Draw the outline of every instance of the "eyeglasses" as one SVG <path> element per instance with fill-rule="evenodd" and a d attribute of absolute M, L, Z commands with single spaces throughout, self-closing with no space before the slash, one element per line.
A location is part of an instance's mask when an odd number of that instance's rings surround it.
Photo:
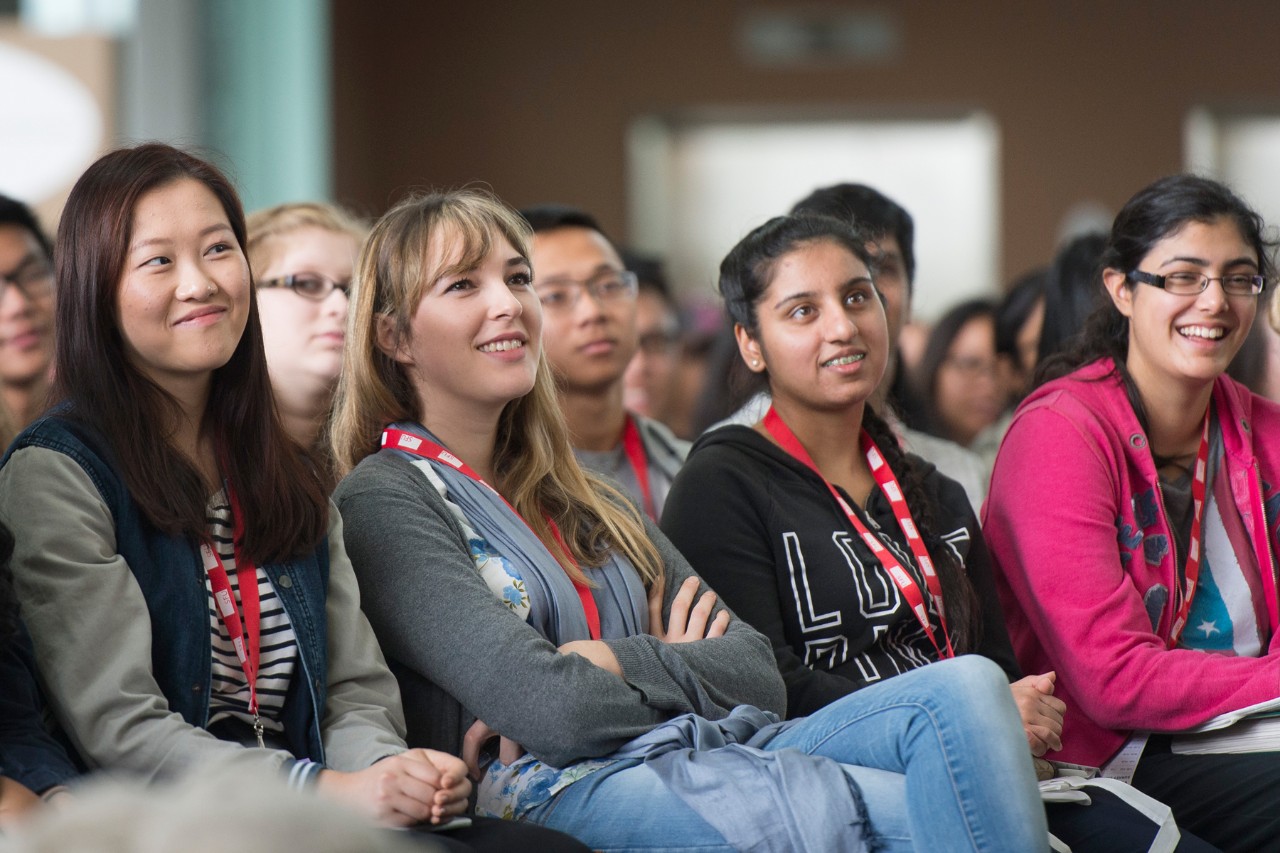
<path fill-rule="evenodd" d="M 998 361 L 972 357 L 953 356 L 944 359 L 944 364 L 953 368 L 964 378 L 971 381 L 980 379 L 984 377 L 999 378 L 999 365 Z"/>
<path fill-rule="evenodd" d="M 589 292 L 598 303 L 605 304 L 634 298 L 638 290 L 638 281 L 636 275 L 628 270 L 602 272 L 586 281 L 577 281 L 566 279 L 553 279 L 542 282 L 535 282 L 535 289 L 542 305 L 549 312 L 569 312 L 577 306 L 584 292 Z"/>
<path fill-rule="evenodd" d="M 48 261 L 40 257 L 29 257 L 12 272 L 0 275 L 0 281 L 6 289 L 9 285 L 14 285 L 29 299 L 42 298 L 52 293 L 53 285 L 53 270 Z"/>
<path fill-rule="evenodd" d="M 678 330 L 670 329 L 663 329 L 644 333 L 639 336 L 639 350 L 649 356 L 664 356 L 672 354 L 678 349 L 680 341 Z"/>
<path fill-rule="evenodd" d="M 285 287 L 290 288 L 298 295 L 314 301 L 324 301 L 336 288 L 349 298 L 351 281 L 339 282 L 325 276 L 313 273 L 302 273 L 258 282 L 258 288 Z"/>
<path fill-rule="evenodd" d="M 1197 272 L 1176 272 L 1165 275 L 1154 274 L 1139 270 L 1129 271 L 1127 276 L 1129 280 L 1147 284 L 1164 289 L 1166 292 L 1177 295 L 1193 295 L 1204 292 L 1212 281 L 1219 281 L 1225 293 L 1231 295 L 1257 295 L 1263 291 L 1267 283 L 1266 277 L 1260 275 L 1234 274 L 1213 277 Z"/>

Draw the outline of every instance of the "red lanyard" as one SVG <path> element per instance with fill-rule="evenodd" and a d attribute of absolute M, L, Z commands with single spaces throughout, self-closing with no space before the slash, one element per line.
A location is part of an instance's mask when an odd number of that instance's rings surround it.
<path fill-rule="evenodd" d="M 659 520 L 650 485 L 648 464 L 642 439 L 634 416 L 627 414 L 623 434 L 623 445 L 625 454 L 632 468 L 643 498 L 644 510 L 653 521 Z"/>
<path fill-rule="evenodd" d="M 867 528 L 831 482 L 823 476 L 799 440 L 771 406 L 762 424 L 784 450 L 813 470 L 822 480 L 854 528 L 885 569 L 909 605 L 942 660 L 954 656 L 946 625 L 941 585 L 930 556 L 911 515 L 901 488 L 890 467 L 866 430 L 861 430 L 860 443 L 876 483 L 890 503 L 899 525 L 922 572 L 939 617 L 944 643 L 940 645 L 935 636 L 920 588 L 889 547 Z"/>
<path fill-rule="evenodd" d="M 236 558 L 236 568 L 243 620 L 238 609 L 225 566 L 211 540 L 200 545 L 205 570 L 209 578 L 218 614 L 226 627 L 247 682 L 249 693 L 249 710 L 253 717 L 253 726 L 259 747 L 265 747 L 256 689 L 256 680 L 260 659 L 260 600 L 256 566 L 241 553 L 239 545 L 243 528 L 241 512 L 235 494 L 228 485 L 227 490 L 233 518 L 233 546 Z"/>
<path fill-rule="evenodd" d="M 504 497 L 462 460 L 444 448 L 424 437 L 389 427 L 384 430 L 381 440 L 381 446 L 403 451 L 426 459 L 445 463 L 494 492 L 506 504 L 513 514 L 528 526 L 527 522 Z M 591 589 L 586 584 L 570 578 L 581 601 L 591 638 L 600 639 L 600 620 L 598 610 Z M 548 516 L 547 521 L 553 535 L 568 559 L 574 560 L 556 524 Z"/>
<path fill-rule="evenodd" d="M 1193 517 L 1182 591 L 1182 602 L 1175 615 L 1167 645 L 1171 649 L 1176 645 L 1185 626 L 1197 587 L 1202 555 L 1202 518 L 1206 495 L 1206 484 L 1210 437 L 1210 412 L 1206 411 L 1201 441 L 1197 454 L 1192 479 Z"/>

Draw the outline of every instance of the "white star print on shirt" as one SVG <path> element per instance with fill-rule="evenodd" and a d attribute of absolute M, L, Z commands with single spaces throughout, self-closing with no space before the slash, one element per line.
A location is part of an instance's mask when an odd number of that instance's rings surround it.
<path fill-rule="evenodd" d="M 1205 620 L 1199 624 L 1198 629 L 1203 635 L 1207 637 L 1221 632 L 1214 621 Z"/>

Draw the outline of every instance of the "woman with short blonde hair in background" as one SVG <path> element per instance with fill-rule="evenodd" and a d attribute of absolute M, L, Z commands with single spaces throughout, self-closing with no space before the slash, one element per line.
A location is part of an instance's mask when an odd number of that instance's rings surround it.
<path fill-rule="evenodd" d="M 300 202 L 279 205 L 255 212 L 247 218 L 248 237 L 246 250 L 255 279 L 267 364 L 279 414 L 287 432 L 303 446 L 328 452 L 322 435 L 342 363 L 349 290 L 355 261 L 369 229 L 365 223 L 337 205 L 315 202 Z"/>

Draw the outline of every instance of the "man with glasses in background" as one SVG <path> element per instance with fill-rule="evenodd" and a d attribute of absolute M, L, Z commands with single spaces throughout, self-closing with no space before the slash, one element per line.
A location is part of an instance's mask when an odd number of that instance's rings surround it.
<path fill-rule="evenodd" d="M 37 417 L 47 406 L 53 356 L 53 282 L 52 247 L 30 209 L 19 201 L 0 195 L 0 311 L 0 439 L 5 447 L 18 432 Z"/>
<path fill-rule="evenodd" d="M 614 480 L 656 522 L 671 484 L 690 447 L 657 422 L 627 411 L 624 405 L 624 375 L 638 345 L 636 316 L 637 276 L 625 269 L 618 252 L 590 213 L 560 205 L 541 205 L 520 211 L 535 233 L 531 246 L 534 286 L 543 307 L 543 347 L 556 379 L 559 397 L 579 463 Z"/>

